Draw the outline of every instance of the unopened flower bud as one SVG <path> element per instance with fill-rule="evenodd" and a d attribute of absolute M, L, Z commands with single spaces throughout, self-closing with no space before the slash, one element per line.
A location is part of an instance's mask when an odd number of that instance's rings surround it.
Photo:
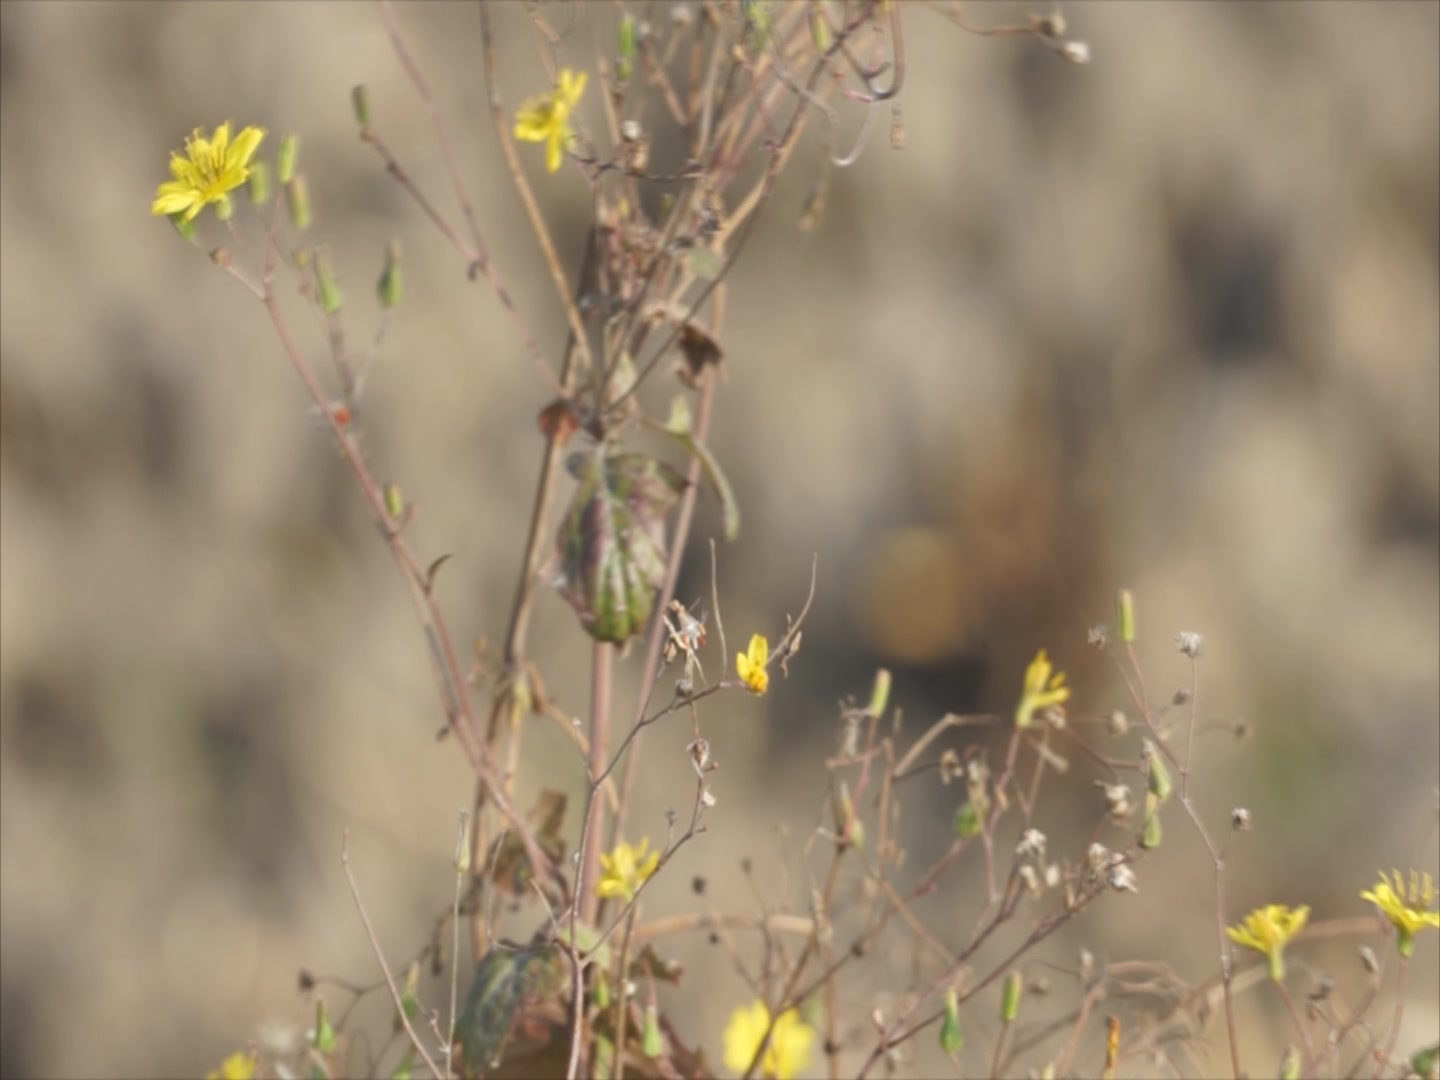
<path fill-rule="evenodd" d="M 1159 847 L 1163 838 L 1163 831 L 1160 820 L 1159 811 L 1160 799 L 1152 792 L 1146 795 L 1146 816 L 1143 831 L 1139 841 L 1140 846 L 1147 850 L 1153 850 Z"/>
<path fill-rule="evenodd" d="M 363 84 L 358 84 L 353 87 L 351 96 L 353 112 L 357 123 L 364 129 L 368 129 L 370 122 L 370 108 L 367 87 Z"/>
<path fill-rule="evenodd" d="M 285 185 L 286 202 L 292 226 L 298 231 L 304 231 L 311 225 L 313 218 L 306 179 L 303 174 L 292 177 Z"/>
<path fill-rule="evenodd" d="M 964 1042 L 958 1008 L 958 996 L 955 989 L 951 988 L 945 994 L 945 1010 L 939 1035 L 939 1046 L 945 1054 L 952 1056 L 961 1050 Z"/>
<path fill-rule="evenodd" d="M 273 195 L 273 186 L 269 167 L 264 161 L 254 161 L 250 167 L 251 171 L 247 181 L 247 190 L 253 205 L 262 206 L 268 203 Z"/>
<path fill-rule="evenodd" d="M 298 157 L 299 143 L 299 137 L 294 134 L 288 134 L 282 138 L 277 155 L 277 162 L 276 169 L 278 181 L 282 184 L 288 184 L 294 177 Z"/>
<path fill-rule="evenodd" d="M 1021 973 L 1017 970 L 1012 970 L 1006 975 L 1002 990 L 1001 1019 L 1004 1024 L 1014 1023 L 1017 1018 L 1023 991 L 1023 979 Z"/>
<path fill-rule="evenodd" d="M 389 309 L 398 305 L 403 295 L 403 278 L 401 270 L 401 247 L 398 239 L 392 239 L 387 246 L 385 260 L 381 275 L 377 283 L 377 295 L 382 308 Z"/>
<path fill-rule="evenodd" d="M 645 1009 L 642 1033 L 642 1050 L 646 1057 L 653 1060 L 659 1058 L 664 1053 L 664 1041 L 658 1021 L 657 1007 L 653 1004 L 648 1004 Z"/>
<path fill-rule="evenodd" d="M 891 687 L 891 674 L 888 669 L 882 668 L 877 670 L 872 688 L 872 695 L 866 711 L 872 717 L 879 717 L 885 712 Z"/>
<path fill-rule="evenodd" d="M 1133 643 L 1136 633 L 1134 600 L 1133 593 L 1128 589 L 1120 589 L 1117 595 L 1117 618 L 1119 638 L 1125 644 Z"/>

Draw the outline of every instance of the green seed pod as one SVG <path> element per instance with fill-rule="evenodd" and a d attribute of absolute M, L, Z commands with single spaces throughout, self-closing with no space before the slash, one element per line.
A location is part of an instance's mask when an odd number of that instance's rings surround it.
<path fill-rule="evenodd" d="M 250 174 L 247 181 L 247 188 L 249 196 L 253 205 L 260 206 L 267 204 L 273 195 L 273 186 L 269 167 L 264 161 L 255 161 L 250 168 Z"/>
<path fill-rule="evenodd" d="M 658 1013 L 655 1005 L 651 1004 L 645 1008 L 642 1034 L 642 1050 L 645 1056 L 653 1060 L 660 1057 L 664 1051 L 664 1042 L 658 1019 Z"/>
<path fill-rule="evenodd" d="M 377 295 L 383 309 L 391 309 L 398 305 L 403 295 L 403 277 L 401 271 L 401 248 L 398 240 L 392 240 L 387 247 L 385 261 L 382 273 L 377 283 Z"/>
<path fill-rule="evenodd" d="M 309 228 L 313 218 L 308 192 L 308 185 L 303 175 L 298 175 L 291 178 L 285 185 L 286 200 L 292 225 L 298 231 L 303 231 Z"/>
<path fill-rule="evenodd" d="M 1173 789 L 1173 784 L 1167 767 L 1160 752 L 1152 746 L 1148 746 L 1148 789 L 1161 804 L 1168 799 Z"/>
<path fill-rule="evenodd" d="M 619 59 L 617 65 L 617 75 L 622 82 L 629 81 L 633 73 L 633 63 L 636 53 L 636 22 L 633 15 L 627 13 L 621 20 L 619 28 Z"/>
<path fill-rule="evenodd" d="M 358 124 L 363 128 L 368 128 L 370 124 L 370 110 L 367 87 L 363 84 L 356 84 L 352 90 L 352 106 L 354 115 Z"/>
<path fill-rule="evenodd" d="M 298 135 L 288 134 L 282 138 L 277 155 L 277 176 L 281 184 L 285 184 L 294 178 L 298 156 L 299 144 Z"/>
<path fill-rule="evenodd" d="M 343 295 L 334 272 L 334 268 L 328 253 L 323 250 L 317 254 L 315 266 L 318 294 L 322 309 L 328 316 L 336 313 L 343 307 Z"/>
<path fill-rule="evenodd" d="M 403 514 L 405 507 L 404 496 L 398 484 L 391 483 L 386 485 L 384 492 L 384 498 L 387 511 L 392 518 L 399 519 Z"/>
<path fill-rule="evenodd" d="M 1020 971 L 1012 970 L 1006 976 L 1003 986 L 1001 1016 L 1002 1023 L 1007 1024 L 1014 1023 L 1017 1017 L 1023 990 L 1023 979 Z"/>
<path fill-rule="evenodd" d="M 334 1050 L 337 1042 L 337 1033 L 329 1016 L 324 1000 L 320 998 L 317 1002 L 317 1011 L 312 1045 L 314 1049 L 323 1054 L 328 1054 Z"/>
<path fill-rule="evenodd" d="M 958 995 L 953 988 L 947 991 L 945 998 L 945 1011 L 939 1035 L 939 1045 L 943 1052 L 952 1057 L 961 1050 L 964 1042 L 958 1008 Z"/>
<path fill-rule="evenodd" d="M 1146 815 L 1142 835 L 1139 842 L 1141 847 L 1147 850 L 1153 850 L 1159 847 L 1163 838 L 1163 832 L 1158 812 L 1160 800 L 1153 792 L 1148 792 L 1146 798 Z"/>
<path fill-rule="evenodd" d="M 981 815 L 974 803 L 968 801 L 957 810 L 954 825 L 955 831 L 961 838 L 968 838 L 979 834 L 982 828 Z"/>
<path fill-rule="evenodd" d="M 872 696 L 866 711 L 872 717 L 879 717 L 885 712 L 891 687 L 891 674 L 888 669 L 881 668 L 877 671 L 872 689 Z"/>
<path fill-rule="evenodd" d="M 655 592 L 663 581 L 666 566 L 665 517 L 686 485 L 683 474 L 647 455 L 617 453 L 605 443 L 594 450 L 573 455 L 569 464 L 580 482 L 557 535 L 557 548 L 561 572 L 561 593 L 578 613 L 583 627 L 597 640 L 621 643 L 642 632 L 651 614 Z"/>
<path fill-rule="evenodd" d="M 1133 643 L 1136 634 L 1134 600 L 1133 593 L 1128 589 L 1121 589 L 1117 596 L 1117 616 L 1118 630 L 1121 641 L 1127 644 Z"/>

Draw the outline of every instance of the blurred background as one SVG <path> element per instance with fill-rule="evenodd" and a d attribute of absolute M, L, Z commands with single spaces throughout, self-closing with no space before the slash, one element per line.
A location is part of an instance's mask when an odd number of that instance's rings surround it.
<path fill-rule="evenodd" d="M 1094 62 L 1076 68 L 1029 39 L 975 37 L 919 4 L 908 9 L 903 151 L 891 148 L 884 115 L 858 165 L 831 174 L 825 215 L 810 232 L 797 227 L 824 155 L 813 129 L 731 279 L 713 441 L 745 513 L 741 539 L 719 548 L 721 598 L 732 651 L 755 630 L 777 639 L 820 565 L 804 650 L 763 701 L 726 694 L 703 709 L 719 807 L 646 902 L 653 913 L 691 908 L 690 878 L 704 874 L 716 909 L 756 909 L 738 860 L 751 856 L 771 900 L 802 911 L 824 854 L 801 850 L 821 808 L 840 697 L 866 695 L 876 666 L 888 666 L 912 734 L 948 711 L 1010 713 L 1034 650 L 1044 645 L 1075 686 L 1074 716 L 1134 709 L 1110 662 L 1085 642 L 1123 584 L 1136 592 L 1147 685 L 1161 702 L 1190 679 L 1175 633 L 1204 633 L 1196 787 L 1216 831 L 1243 804 L 1257 828 L 1232 842 L 1229 922 L 1261 903 L 1311 904 L 1314 920 L 1361 915 L 1378 867 L 1435 868 L 1440 672 L 1440 8 L 1433 4 L 1115 4 L 1064 8 Z M 0 938 L 0 1066 L 7 1075 L 196 1075 L 269 1026 L 309 1022 L 299 968 L 370 984 L 377 974 L 338 864 L 342 829 L 386 955 L 402 966 L 449 903 L 455 820 L 472 789 L 457 747 L 433 738 L 444 719 L 404 586 L 258 304 L 148 211 L 173 147 L 225 119 L 301 135 L 320 237 L 346 280 L 351 339 L 367 342 L 378 322 L 371 291 L 389 237 L 403 240 L 408 297 L 369 372 L 364 427 L 377 469 L 420 507 L 410 538 L 425 558 L 451 552 L 439 590 L 458 641 L 502 637 L 543 441 L 534 419 L 548 397 L 503 311 L 356 138 L 349 88 L 368 84 L 377 128 L 444 213 L 458 219 L 433 132 L 370 4 L 11 2 L 0 5 Z M 489 126 L 474 5 L 404 3 L 399 15 L 446 119 L 490 251 L 543 349 L 558 357 L 565 327 Z M 1105 901 L 1035 956 L 1072 969 L 1080 945 L 1109 960 L 1160 958 L 1197 983 L 1215 970 L 1211 870 L 1176 807 L 1164 847 L 1139 868 L 1140 897 Z M 749 994 L 723 954 L 698 938 L 669 943 L 705 992 L 668 999 L 679 1029 L 718 1059 L 724 1017 Z M 539 603 L 532 650 L 562 710 L 583 714 L 589 651 L 566 604 L 549 593 Z M 649 737 L 633 832 L 663 838 L 665 810 L 693 799 L 683 721 Z M 538 147 L 522 147 L 569 268 L 577 267 L 590 202 L 573 167 L 547 178 Z M 1038 812 L 1054 855 L 1080 851 L 1098 807 L 1093 774 L 1080 762 Z M 908 791 L 902 827 L 914 869 L 947 847 L 959 792 L 932 779 Z M 547 88 L 522 7 L 496 9 L 506 105 Z M 1419 940 L 1401 1051 L 1435 1038 L 1437 950 L 1436 933 Z M 581 790 L 570 743 L 537 721 L 521 788 Z M 1254 1075 L 1272 1073 L 1288 1035 L 1278 1003 L 1261 991 L 1247 1008 L 1243 1047 Z M 923 910 L 946 941 L 969 931 L 976 862 Z M 1358 978 L 1354 937 L 1298 948 L 1297 995 L 1325 971 Z M 593 65 L 591 11 L 545 5 L 566 63 Z M 680 595 L 706 598 L 717 507 L 705 498 Z M 996 2 L 965 9 L 979 25 L 1023 20 L 1028 8 Z M 908 955 L 875 957 L 883 985 L 905 988 Z M 628 716 L 641 650 L 624 661 L 618 699 Z M 866 1046 L 870 1001 L 855 1001 L 847 1035 Z M 995 1011 L 985 998 L 970 1042 L 987 1047 Z M 728 662 L 713 644 L 700 656 L 711 676 Z M 601 130 L 593 88 L 582 117 Z"/>

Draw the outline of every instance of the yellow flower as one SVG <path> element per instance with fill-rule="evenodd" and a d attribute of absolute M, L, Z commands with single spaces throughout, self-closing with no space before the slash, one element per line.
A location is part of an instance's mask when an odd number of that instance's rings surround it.
<path fill-rule="evenodd" d="M 658 866 L 660 855 L 658 851 L 648 853 L 649 840 L 647 836 L 636 847 L 622 841 L 609 855 L 601 853 L 602 875 L 597 887 L 597 895 L 602 898 L 623 898 L 627 903 L 633 899 L 640 886 L 652 875 Z"/>
<path fill-rule="evenodd" d="M 1226 934 L 1238 944 L 1265 954 L 1268 958 L 1271 978 L 1278 983 L 1284 979 L 1283 950 L 1288 941 L 1302 930 L 1308 919 L 1309 907 L 1303 905 L 1293 910 L 1284 905 L 1269 905 L 1251 912 L 1240 926 L 1227 928 Z"/>
<path fill-rule="evenodd" d="M 249 1054 L 244 1052 L 236 1052 L 225 1059 L 218 1070 L 213 1070 L 207 1074 L 207 1080 L 254 1080 L 257 1070 L 257 1060 Z"/>
<path fill-rule="evenodd" d="M 739 653 L 736 660 L 737 674 L 751 692 L 762 696 L 768 688 L 768 673 L 766 669 L 768 658 L 768 641 L 763 635 L 753 634 L 746 653 Z"/>
<path fill-rule="evenodd" d="M 550 93 L 527 100 L 517 112 L 514 130 L 515 137 L 520 140 L 546 143 L 546 170 L 554 174 L 560 167 L 564 148 L 574 134 L 570 124 L 570 115 L 583 94 L 588 77 L 586 72 L 575 73 L 566 67 L 560 71 L 558 84 Z"/>
<path fill-rule="evenodd" d="M 789 1080 L 808 1064 L 816 1034 L 814 1029 L 802 1020 L 796 1009 L 792 1008 L 782 1013 L 775 1022 L 769 1043 L 759 1065 L 761 1075 L 774 1080 Z M 726 1068 L 742 1075 L 749 1067 L 770 1024 L 770 1010 L 763 1001 L 756 1000 L 752 1005 L 735 1008 L 724 1032 L 724 1051 Z"/>
<path fill-rule="evenodd" d="M 185 155 L 172 151 L 170 166 L 173 179 L 158 186 L 151 213 L 158 216 L 181 215 L 184 222 L 191 222 L 208 203 L 228 204 L 228 192 L 246 182 L 252 170 L 250 161 L 265 135 L 264 129 L 253 127 L 245 127 L 232 142 L 230 135 L 230 125 L 228 120 L 216 129 L 213 139 L 207 139 L 198 127 L 187 140 Z"/>
<path fill-rule="evenodd" d="M 1429 873 L 1421 874 L 1412 869 L 1408 891 L 1399 870 L 1393 871 L 1393 886 L 1382 871 L 1378 883 L 1373 890 L 1362 891 L 1361 897 L 1375 903 L 1398 931 L 1398 947 L 1402 958 L 1412 955 L 1414 933 L 1426 927 L 1440 929 L 1440 911 L 1428 910 L 1436 903 L 1437 895 L 1435 884 Z"/>
<path fill-rule="evenodd" d="M 1065 685 L 1065 673 L 1056 671 L 1052 674 L 1052 665 L 1043 647 L 1026 669 L 1023 694 L 1016 711 L 1016 728 L 1025 728 L 1031 724 L 1035 713 L 1068 700 L 1070 696 L 1070 688 Z"/>

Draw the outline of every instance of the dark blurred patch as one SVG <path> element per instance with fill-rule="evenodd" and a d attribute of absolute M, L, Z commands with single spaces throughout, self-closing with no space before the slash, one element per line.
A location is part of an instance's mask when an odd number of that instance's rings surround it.
<path fill-rule="evenodd" d="M 1048 135 L 1059 125 L 1067 100 L 1073 98 L 1077 91 L 1077 81 L 1085 73 L 1033 38 L 1011 40 L 1008 44 L 1013 50 L 1007 70 L 1010 80 L 1010 89 L 1017 106 L 1016 115 L 1027 123 L 1032 134 L 1037 136 Z"/>
<path fill-rule="evenodd" d="M 103 391 L 80 399 L 43 395 L 23 381 L 0 373 L 0 452 L 22 482 L 55 509 L 72 513 L 90 501 L 86 494 L 100 487 L 124 483 L 126 471 L 134 470 L 153 491 L 173 492 L 181 481 L 184 443 L 182 396 L 175 384 L 144 359 L 145 347 L 136 334 L 132 343 L 117 347 L 112 375 Z M 10 355 L 0 357 L 0 372 L 24 370 L 30 362 Z"/>
<path fill-rule="evenodd" d="M 1171 248 L 1191 338 L 1206 359 L 1215 366 L 1231 366 L 1287 359 L 1285 315 L 1281 303 L 1281 276 L 1285 269 L 1282 246 L 1273 225 L 1256 219 L 1226 185 L 1221 184 L 1208 189 L 1205 197 L 1195 202 L 1172 202 Z"/>
<path fill-rule="evenodd" d="M 114 344 L 117 362 L 111 393 L 124 428 L 129 434 L 127 440 L 148 485 L 157 493 L 174 491 L 181 478 L 184 442 L 182 395 L 174 380 L 157 371 L 153 358 L 157 347 L 150 334 L 132 317 L 122 312 L 112 318 L 111 340 Z"/>
<path fill-rule="evenodd" d="M 11 967 L 0 982 L 0 1077 L 27 1077 L 40 1075 L 41 1067 L 35 1047 L 38 1041 L 35 1037 L 41 1020 L 30 985 L 22 983 L 20 975 Z"/>
<path fill-rule="evenodd" d="M 286 694 L 279 681 L 280 671 L 274 666 L 267 677 L 239 679 L 211 689 L 210 696 L 201 706 L 197 720 L 197 739 L 210 794 L 207 829 L 226 850 L 226 862 L 242 868 L 254 891 L 255 902 L 268 908 L 265 914 L 282 918 L 290 913 L 310 875 L 299 865 L 301 833 L 296 829 L 297 809 L 284 759 L 275 746 Z"/>
<path fill-rule="evenodd" d="M 1406 476 L 1403 469 L 1390 468 L 1383 471 L 1384 484 L 1372 521 L 1371 535 L 1379 544 L 1411 544 L 1440 549 L 1440 509 L 1419 483 Z"/>
<path fill-rule="evenodd" d="M 32 773 L 81 786 L 89 790 L 106 780 L 115 765 L 97 723 L 96 681 L 86 665 L 73 660 L 64 672 L 28 670 L 7 681 L 6 710 L 10 718 L 5 751 Z"/>

